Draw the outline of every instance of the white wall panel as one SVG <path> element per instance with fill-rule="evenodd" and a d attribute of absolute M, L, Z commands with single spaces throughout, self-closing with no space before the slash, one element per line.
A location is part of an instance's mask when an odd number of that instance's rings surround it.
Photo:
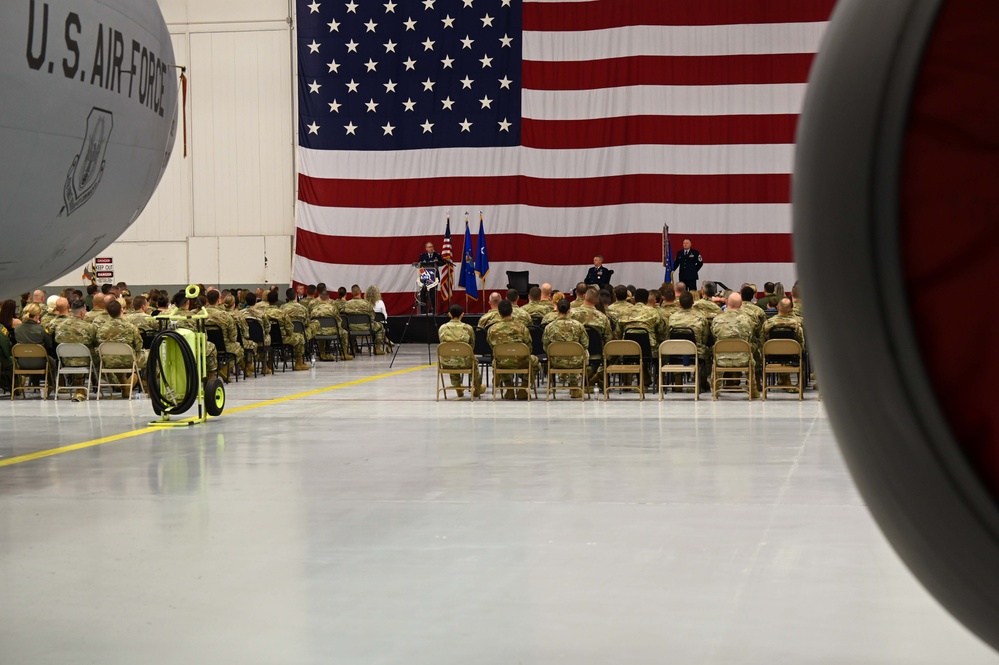
<path fill-rule="evenodd" d="M 219 258 L 219 239 L 215 237 L 190 237 L 188 244 L 189 281 L 207 284 L 216 284 L 220 283 Z"/>
<path fill-rule="evenodd" d="M 118 240 L 126 242 L 149 241 L 185 241 L 192 231 L 190 192 L 191 188 L 191 161 L 184 158 L 183 117 L 178 117 L 177 134 L 171 159 L 154 194 L 140 216 Z M 177 64 L 186 66 L 188 62 L 187 34 L 171 34 Z M 188 103 L 188 115 L 190 118 L 190 103 Z M 178 93 L 178 101 L 183 97 Z"/>
<path fill-rule="evenodd" d="M 219 282 L 233 284 L 253 284 L 264 283 L 266 279 L 264 263 L 265 250 L 263 236 L 252 237 L 241 236 L 222 239 L 219 246 Z"/>
<path fill-rule="evenodd" d="M 160 0 L 160 6 L 167 24 L 189 24 L 220 23 L 240 21 L 248 22 L 285 20 L 288 16 L 289 6 L 288 0 Z"/>
<path fill-rule="evenodd" d="M 291 236 L 265 236 L 265 258 L 266 262 L 265 281 L 271 284 L 290 284 L 292 275 L 292 249 Z"/>

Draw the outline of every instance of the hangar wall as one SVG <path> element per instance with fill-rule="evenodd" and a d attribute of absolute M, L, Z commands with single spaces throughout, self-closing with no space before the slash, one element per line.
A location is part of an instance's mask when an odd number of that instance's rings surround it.
<path fill-rule="evenodd" d="M 158 189 L 138 220 L 102 255 L 114 258 L 115 280 L 147 285 L 288 283 L 291 279 L 295 205 L 295 153 L 291 10 L 288 0 L 159 0 L 171 34 L 177 63 L 187 67 L 187 158 L 183 154 L 183 135 L 180 126 L 173 156 Z M 81 285 L 82 267 L 52 283 L 56 286 Z"/>

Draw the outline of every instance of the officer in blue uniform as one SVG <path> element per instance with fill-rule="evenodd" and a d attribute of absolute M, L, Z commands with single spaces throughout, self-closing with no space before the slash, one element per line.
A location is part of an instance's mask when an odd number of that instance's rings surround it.
<path fill-rule="evenodd" d="M 674 262 L 675 269 L 678 270 L 678 281 L 684 283 L 689 291 L 696 291 L 699 270 L 703 265 L 703 260 L 698 250 L 692 248 L 692 244 L 690 238 L 684 238 L 683 243 L 683 249 L 678 251 Z"/>
<path fill-rule="evenodd" d="M 595 255 L 593 261 L 594 265 L 589 270 L 583 282 L 588 285 L 595 285 L 599 288 L 605 288 L 609 283 L 614 271 L 603 266 L 603 257 L 600 255 Z"/>

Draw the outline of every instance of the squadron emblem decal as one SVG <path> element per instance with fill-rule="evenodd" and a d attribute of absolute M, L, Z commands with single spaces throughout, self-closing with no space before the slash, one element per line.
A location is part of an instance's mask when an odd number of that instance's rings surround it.
<path fill-rule="evenodd" d="M 64 212 L 68 216 L 85 204 L 95 193 L 102 177 L 106 163 L 105 155 L 113 127 L 113 114 L 109 111 L 94 107 L 88 116 L 86 133 L 80 153 L 76 155 L 69 170 L 64 188 L 64 207 L 60 214 Z"/>

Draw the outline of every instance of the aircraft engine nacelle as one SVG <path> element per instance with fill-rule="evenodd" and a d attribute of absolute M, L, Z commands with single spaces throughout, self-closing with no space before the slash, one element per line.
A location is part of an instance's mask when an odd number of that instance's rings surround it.
<path fill-rule="evenodd" d="M 0 290 L 5 298 L 55 279 L 88 261 L 118 238 L 140 214 L 157 186 L 169 160 L 177 128 L 177 73 L 171 39 L 156 0 L 6 0 L 0 7 L 0 195 Z"/>

